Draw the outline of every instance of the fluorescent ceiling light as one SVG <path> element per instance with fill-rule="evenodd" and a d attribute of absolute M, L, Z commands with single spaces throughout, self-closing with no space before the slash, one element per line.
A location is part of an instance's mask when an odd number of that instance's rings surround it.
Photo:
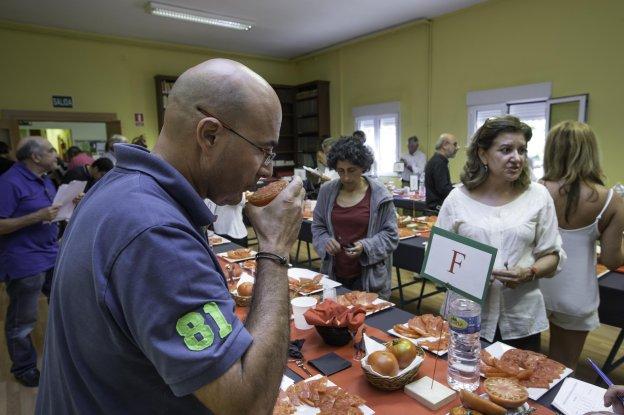
<path fill-rule="evenodd" d="M 201 11 L 175 6 L 154 2 L 149 2 L 148 5 L 147 10 L 150 14 L 198 23 L 206 24 L 233 29 L 247 31 L 252 28 L 252 23 L 238 19 L 235 20 L 229 17 L 216 15 Z"/>

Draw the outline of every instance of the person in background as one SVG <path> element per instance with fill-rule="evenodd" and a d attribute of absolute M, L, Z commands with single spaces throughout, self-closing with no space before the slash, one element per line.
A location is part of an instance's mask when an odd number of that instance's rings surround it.
<path fill-rule="evenodd" d="M 370 150 L 373 155 L 375 155 L 375 152 L 372 147 L 368 144 L 366 144 L 367 138 L 365 132 L 361 130 L 357 130 L 353 132 L 352 137 L 356 139 L 366 146 Z M 366 176 L 370 176 L 374 178 L 377 178 L 378 167 L 375 159 L 373 163 L 368 172 L 365 173 Z M 345 138 L 344 136 L 340 138 Z"/>
<path fill-rule="evenodd" d="M 356 139 L 362 143 L 362 144 L 366 143 L 367 138 L 365 132 L 361 130 L 357 130 L 353 132 L 352 137 Z"/>
<path fill-rule="evenodd" d="M 404 169 L 402 173 L 402 182 L 403 186 L 410 187 L 410 176 L 415 174 L 419 175 L 424 172 L 427 161 L 425 154 L 419 150 L 419 141 L 417 136 L 408 137 L 408 154 L 404 154 L 400 159 L 404 164 Z"/>
<path fill-rule="evenodd" d="M 56 151 L 46 139 L 39 137 L 26 137 L 19 142 L 16 153 L 18 161 L 0 177 L 0 259 L 0 280 L 5 282 L 9 303 L 5 319 L 5 330 L 8 352 L 12 363 L 11 372 L 18 381 L 29 388 L 38 386 L 40 373 L 37 367 L 37 354 L 31 339 L 31 334 L 37 319 L 37 307 L 39 295 L 42 291 L 49 296 L 49 285 L 58 250 L 57 240 L 58 230 L 56 223 L 49 223 L 58 215 L 59 207 L 52 205 L 56 192 L 54 183 L 45 175 L 56 167 L 57 160 Z"/>
<path fill-rule="evenodd" d="M 205 200 L 207 206 L 212 211 L 216 218 L 215 222 L 213 222 L 213 230 L 218 235 L 226 238 L 234 243 L 244 247 L 248 247 L 248 232 L 243 220 L 243 209 L 246 201 L 244 195 L 237 205 L 225 205 L 221 206 L 216 204 L 208 199 Z"/>
<path fill-rule="evenodd" d="M 136 145 L 140 146 L 144 148 L 148 148 L 147 146 L 147 142 L 145 136 L 142 134 L 133 139 L 131 143 L 135 145 Z"/>
<path fill-rule="evenodd" d="M 78 414 L 227 414 L 270 413 L 274 407 L 287 361 L 290 321 L 287 268 L 289 253 L 299 233 L 304 195 L 301 179 L 297 176 L 267 207 L 246 206 L 246 214 L 255 229 L 259 245 L 253 297 L 244 324 L 234 313 L 235 306 L 216 256 L 208 244 L 203 230 L 215 220 L 203 200 L 207 198 L 220 205 L 240 203 L 243 191 L 254 189 L 259 178 L 271 176 L 281 123 L 281 105 L 275 91 L 264 79 L 240 63 L 224 59 L 211 59 L 182 73 L 171 90 L 162 128 L 152 153 L 136 145 L 116 145 L 118 164 L 79 203 L 68 226 L 57 262 L 45 341 L 42 376 L 35 413 L 39 415 Z"/>
<path fill-rule="evenodd" d="M 4 142 L 0 142 L 0 175 L 1 175 L 9 169 L 15 162 L 10 158 L 9 153 L 10 152 L 8 144 Z"/>
<path fill-rule="evenodd" d="M 314 247 L 322 259 L 321 272 L 342 283 L 346 288 L 377 293 L 386 300 L 390 295 L 392 263 L 392 253 L 398 246 L 398 232 L 395 209 L 392 197 L 383 185 L 376 180 L 362 175 L 372 167 L 374 159 L 372 152 L 360 141 L 354 138 L 347 138 L 336 143 L 331 149 L 328 155 L 328 166 L 339 174 L 339 178 L 324 184 L 320 189 L 313 215 L 312 231 Z"/>
<path fill-rule="evenodd" d="M 557 217 L 553 201 L 545 187 L 539 183 L 531 182 L 527 159 L 527 144 L 532 136 L 531 128 L 512 115 L 489 119 L 478 129 L 471 141 L 461 179 L 463 186 L 453 189 L 442 205 L 436 225 L 441 228 L 494 247 L 498 250 L 492 274 L 494 279 L 482 307 L 481 320 L 481 336 L 490 342 L 500 340 L 514 347 L 540 352 L 540 333 L 548 329 L 548 322 L 542 294 L 539 288 L 538 279 L 553 276 L 562 264 L 565 254 L 562 248 L 557 225 Z M 458 294 L 448 292 L 445 305 L 456 298 Z"/>
<path fill-rule="evenodd" d="M 544 176 L 541 182 L 546 186 L 554 200 L 563 247 L 568 257 L 560 273 L 552 279 L 540 280 L 540 287 L 544 295 L 550 326 L 550 357 L 573 369 L 576 367 L 588 333 L 599 327 L 598 307 L 600 302 L 598 280 L 596 274 L 596 240 L 600 241 L 601 250 L 600 261 L 611 270 L 615 270 L 624 263 L 623 233 L 624 229 L 624 203 L 620 197 L 604 185 L 604 177 L 600 164 L 596 137 L 588 125 L 575 121 L 565 121 L 553 127 L 547 136 L 544 157 Z"/>
<path fill-rule="evenodd" d="M 90 188 L 108 172 L 114 168 L 113 162 L 107 158 L 102 157 L 89 164 L 72 169 L 74 170 L 69 170 L 65 175 L 63 179 L 63 183 L 69 183 L 75 180 L 87 182 L 84 192 L 86 193 Z"/>
<path fill-rule="evenodd" d="M 78 146 L 73 146 L 68 149 L 66 153 L 67 157 L 67 170 L 70 171 L 78 167 L 84 166 L 93 163 L 94 159 L 90 155 L 82 151 Z"/>
<path fill-rule="evenodd" d="M 425 177 L 426 203 L 429 209 L 435 210 L 439 210 L 445 199 L 453 189 L 448 166 L 449 159 L 454 158 L 458 150 L 458 142 L 454 135 L 447 133 L 442 133 L 435 146 L 436 151 L 426 164 L 425 169 Z"/>
<path fill-rule="evenodd" d="M 317 169 L 322 176 L 321 179 L 323 182 L 332 180 L 338 178 L 338 174 L 327 166 L 327 156 L 333 145 L 342 138 L 333 138 L 331 137 L 324 140 L 321 145 L 321 150 L 318 151 L 316 156 L 317 162 Z"/>
<path fill-rule="evenodd" d="M 127 138 L 122 135 L 118 134 L 113 134 L 107 141 L 105 145 L 105 151 L 102 155 L 102 157 L 110 159 L 116 165 L 116 158 L 114 146 L 115 144 L 124 143 L 128 143 Z"/>

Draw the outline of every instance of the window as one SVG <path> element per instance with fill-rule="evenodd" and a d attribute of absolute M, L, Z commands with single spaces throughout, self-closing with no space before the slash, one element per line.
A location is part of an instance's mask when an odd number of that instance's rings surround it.
<path fill-rule="evenodd" d="M 399 103 L 387 103 L 382 104 L 353 108 L 353 114 L 355 118 L 355 129 L 363 131 L 366 135 L 367 139 L 366 144 L 371 147 L 375 158 L 375 163 L 372 169 L 372 173 L 381 176 L 387 176 L 394 175 L 394 165 L 399 157 Z"/>
<path fill-rule="evenodd" d="M 532 168 L 534 177 L 539 178 L 543 177 L 543 159 L 546 135 L 547 131 L 546 124 L 546 111 L 547 105 L 546 101 L 532 103 L 514 104 L 509 104 L 509 114 L 513 115 L 517 117 L 532 128 L 532 137 L 528 144 L 528 156 L 529 162 Z"/>

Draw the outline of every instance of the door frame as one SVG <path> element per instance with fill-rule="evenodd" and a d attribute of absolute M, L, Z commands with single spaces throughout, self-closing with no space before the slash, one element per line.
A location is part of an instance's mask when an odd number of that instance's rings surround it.
<path fill-rule="evenodd" d="M 19 121 L 69 122 L 92 122 L 105 123 L 107 137 L 117 134 L 121 134 L 121 123 L 118 119 L 116 113 L 69 112 L 53 111 L 40 111 L 20 110 L 4 109 L 0 111 L 0 124 L 9 129 L 10 135 L 11 146 L 13 150 L 16 148 L 20 138 L 19 133 Z"/>

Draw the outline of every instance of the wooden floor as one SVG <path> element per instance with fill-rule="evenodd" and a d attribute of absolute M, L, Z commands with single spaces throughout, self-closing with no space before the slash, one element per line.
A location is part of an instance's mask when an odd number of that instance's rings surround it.
<path fill-rule="evenodd" d="M 0 342 L 0 415 L 29 415 L 34 413 L 37 388 L 25 388 L 16 382 L 10 372 L 11 363 L 8 356 L 5 339 Z M 604 362 L 613 343 L 618 334 L 618 329 L 603 325 L 588 336 L 582 358 L 590 357 L 600 365 Z M 39 319 L 33 333 L 33 337 L 37 350 L 41 353 L 48 311 L 47 303 L 42 295 L 39 302 Z M 442 293 L 423 300 L 421 313 L 438 313 L 443 297 Z M 586 365 L 580 364 L 577 377 L 590 382 L 594 381 L 595 375 Z M 624 367 L 620 367 L 609 375 L 616 384 L 624 384 Z M 2 324 L 3 326 L 7 303 L 7 297 L 4 289 L 0 294 L 0 305 Z M 420 285 L 416 284 L 406 288 L 404 292 L 407 299 L 416 297 L 420 289 Z M 547 353 L 548 339 L 548 332 L 542 334 L 543 353 Z M 406 306 L 408 311 L 416 314 L 415 303 Z M 402 278 L 404 282 L 409 273 L 402 272 Z M 398 296 L 394 296 L 393 301 L 398 303 Z M 41 354 L 39 358 L 39 367 L 41 367 Z M 303 255 L 305 255 L 305 249 L 301 249 Z M 395 280 L 393 286 L 397 284 Z"/>

